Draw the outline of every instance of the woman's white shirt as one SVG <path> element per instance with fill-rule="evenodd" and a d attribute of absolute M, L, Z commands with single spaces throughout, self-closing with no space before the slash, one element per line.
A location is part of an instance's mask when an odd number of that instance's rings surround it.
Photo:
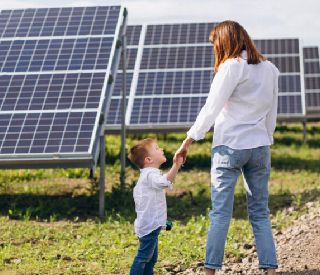
<path fill-rule="evenodd" d="M 133 190 L 133 195 L 135 203 L 135 208 L 137 215 L 137 217 L 134 223 L 135 231 L 136 235 L 140 238 L 150 233 L 154 230 L 160 227 L 165 227 L 167 219 L 167 210 L 165 188 L 172 189 L 172 183 L 167 180 L 166 174 L 162 175 L 161 170 L 156 168 L 148 167 L 146 168 L 140 169 L 140 174 L 139 179 L 136 185 Z"/>
<path fill-rule="evenodd" d="M 221 65 L 212 82 L 209 94 L 205 104 L 201 110 L 194 124 L 186 134 L 195 140 L 199 140 L 204 138 L 206 132 L 214 125 L 214 131 L 212 147 L 224 145 L 234 149 L 246 149 L 269 145 L 273 144 L 273 133 L 276 126 L 279 70 L 269 61 L 262 61 L 256 65 L 247 64 L 247 52 L 243 51 L 239 59 L 228 59 Z"/>

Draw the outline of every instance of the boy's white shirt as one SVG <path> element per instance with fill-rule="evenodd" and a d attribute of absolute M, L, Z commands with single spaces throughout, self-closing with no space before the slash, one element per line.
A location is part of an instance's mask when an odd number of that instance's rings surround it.
<path fill-rule="evenodd" d="M 165 173 L 163 176 L 161 170 L 151 167 L 140 169 L 140 176 L 138 181 L 136 185 L 133 190 L 133 195 L 135 203 L 135 208 L 137 215 L 137 217 L 134 223 L 135 231 L 136 234 L 139 238 L 144 236 L 161 227 L 165 227 L 167 218 L 167 208 L 166 201 L 165 188 L 172 189 L 172 183 L 167 180 L 167 176 Z"/>

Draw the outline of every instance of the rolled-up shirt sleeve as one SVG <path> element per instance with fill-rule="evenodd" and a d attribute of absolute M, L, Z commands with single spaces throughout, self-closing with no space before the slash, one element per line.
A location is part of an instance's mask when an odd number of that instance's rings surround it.
<path fill-rule="evenodd" d="M 150 185 L 151 188 L 158 189 L 162 189 L 169 188 L 171 191 L 172 187 L 172 183 L 171 182 L 167 180 L 167 176 L 166 174 L 162 175 L 157 173 L 149 173 L 148 176 L 148 181 Z"/>
<path fill-rule="evenodd" d="M 212 82 L 211 86 L 210 91 L 205 104 L 202 108 L 194 124 L 187 133 L 188 136 L 195 140 L 199 140 L 205 138 L 205 133 L 209 131 L 224 106 L 225 106 L 236 87 L 238 83 L 239 79 L 239 62 L 235 61 L 228 60 L 219 66 L 219 70 L 215 76 Z"/>

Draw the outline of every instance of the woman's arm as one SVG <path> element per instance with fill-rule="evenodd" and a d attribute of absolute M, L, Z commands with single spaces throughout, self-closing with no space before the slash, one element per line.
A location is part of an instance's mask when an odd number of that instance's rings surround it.
<path fill-rule="evenodd" d="M 212 82 L 210 90 L 205 104 L 198 115 L 194 124 L 186 134 L 191 137 L 197 141 L 205 137 L 205 133 L 209 131 L 213 124 L 214 124 L 217 117 L 230 98 L 236 87 L 238 84 L 240 76 L 241 77 L 244 64 L 232 59 L 229 59 L 219 66 L 219 70 L 216 74 Z"/>

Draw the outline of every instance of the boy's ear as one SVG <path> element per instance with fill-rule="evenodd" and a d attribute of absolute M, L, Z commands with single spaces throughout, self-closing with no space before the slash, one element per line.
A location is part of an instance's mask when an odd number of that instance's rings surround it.
<path fill-rule="evenodd" d="M 144 163 L 150 164 L 154 163 L 153 162 L 152 158 L 148 157 L 146 157 L 144 161 L 146 162 Z"/>

